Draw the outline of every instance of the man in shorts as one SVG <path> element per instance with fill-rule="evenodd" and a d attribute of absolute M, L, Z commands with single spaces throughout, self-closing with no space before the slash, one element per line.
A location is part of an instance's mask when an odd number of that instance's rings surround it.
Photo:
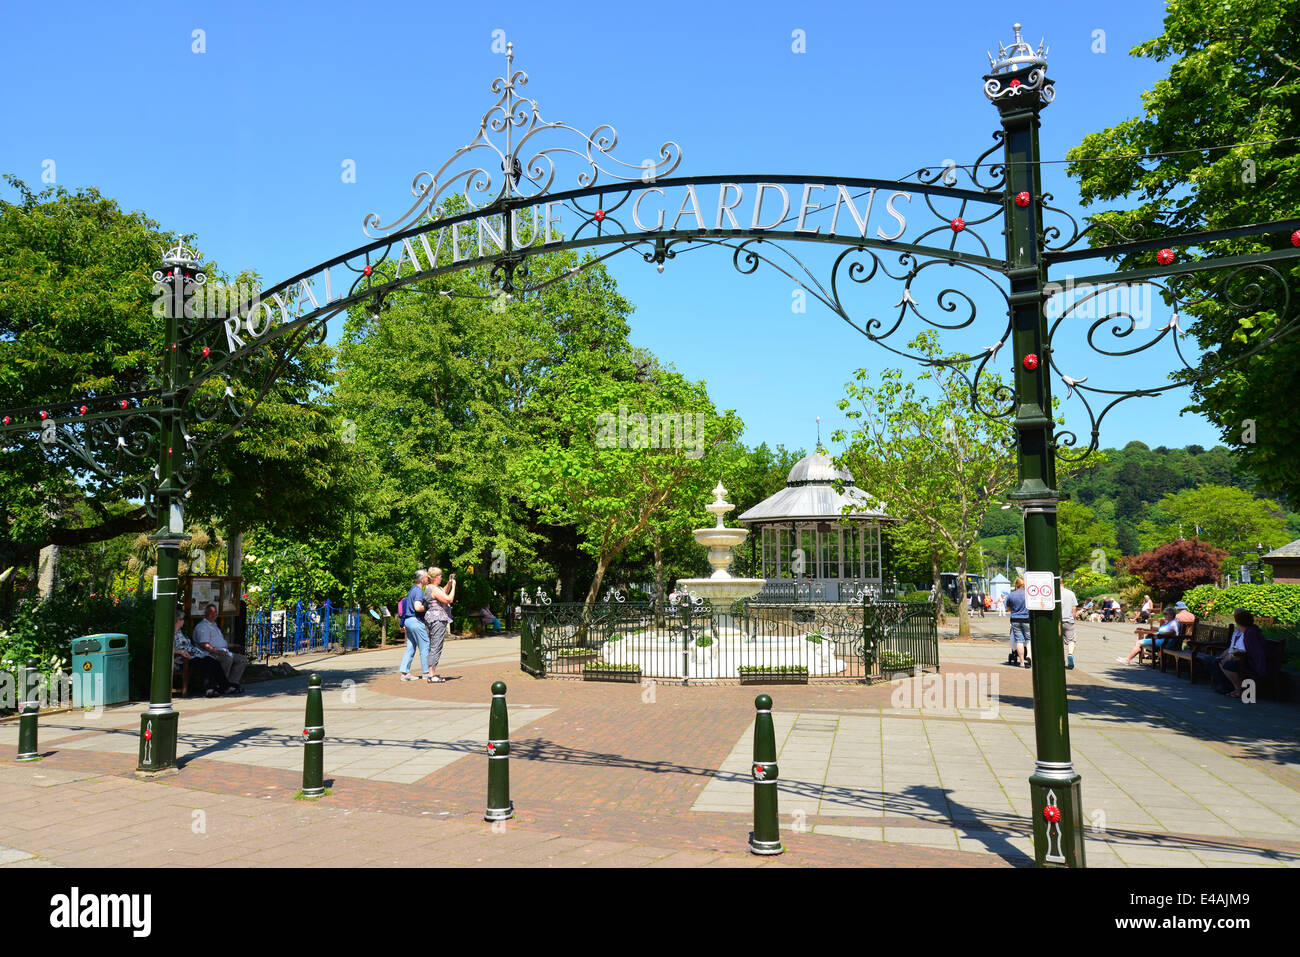
<path fill-rule="evenodd" d="M 1077 598 L 1071 589 L 1062 584 L 1060 590 L 1061 630 L 1067 656 L 1067 670 L 1072 670 L 1075 666 L 1074 659 L 1075 641 L 1075 609 L 1078 603 Z"/>

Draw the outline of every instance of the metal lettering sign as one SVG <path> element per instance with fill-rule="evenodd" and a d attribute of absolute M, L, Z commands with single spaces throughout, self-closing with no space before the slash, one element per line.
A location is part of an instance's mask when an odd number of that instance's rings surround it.
<path fill-rule="evenodd" d="M 1040 572 L 1028 571 L 1025 575 L 1025 589 L 1027 609 L 1033 611 L 1052 611 L 1055 605 L 1054 575 L 1049 571 Z"/>

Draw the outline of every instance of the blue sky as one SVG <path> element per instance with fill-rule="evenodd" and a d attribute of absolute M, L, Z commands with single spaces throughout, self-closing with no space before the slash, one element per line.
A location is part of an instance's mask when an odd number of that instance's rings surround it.
<path fill-rule="evenodd" d="M 502 30 L 545 116 L 588 131 L 607 122 L 620 132 L 619 154 L 636 164 L 668 139 L 683 147 L 680 175 L 750 172 L 897 178 L 923 165 L 971 161 L 990 145 L 997 114 L 981 92 L 987 50 L 1010 40 L 1013 19 L 1035 46 L 1045 36 L 1058 97 L 1043 113 L 1042 156 L 1057 160 L 1086 133 L 1140 113 L 1140 97 L 1166 68 L 1128 56 L 1130 47 L 1161 32 L 1163 5 L 1144 1 L 992 7 L 967 4 L 794 3 L 618 5 L 503 3 L 473 7 L 421 3 L 151 4 L 11 4 L 0 49 L 10 86 L 0 141 L 0 168 L 38 187 L 46 159 L 65 188 L 91 186 L 177 231 L 198 234 L 201 251 L 228 273 L 255 268 L 269 285 L 363 242 L 361 219 L 372 210 L 390 218 L 407 209 L 413 174 L 436 167 L 473 137 L 505 61 L 492 44 Z M 739 276 L 720 252 L 672 261 L 662 275 L 630 255 L 610 260 L 622 292 L 634 303 L 633 340 L 707 385 L 718 406 L 736 409 L 748 425 L 747 441 L 812 447 L 819 414 L 824 438 L 843 418 L 835 407 L 855 369 L 904 365 L 817 305 L 792 315 L 790 281 L 774 273 Z M 1216 443 L 1215 431 L 1197 416 L 1179 415 L 1186 393 L 1131 402 L 1105 421 L 1102 445 Z M 1131 374 L 1085 357 L 1071 374 L 1098 382 L 1154 383 L 1167 362 L 1148 352 Z M 1047 166 L 1045 188 L 1077 216 L 1076 190 L 1059 164 Z M 996 340 L 1005 317 L 982 313 L 973 336 L 981 347 Z M 900 293 L 895 287 L 870 292 L 863 308 L 888 310 Z M 354 160 L 357 182 L 344 183 L 341 168 Z M 795 31 L 803 31 L 805 52 L 793 51 Z M 205 52 L 194 53 L 195 31 L 201 29 Z M 1102 30 L 1106 52 L 1093 51 Z"/>

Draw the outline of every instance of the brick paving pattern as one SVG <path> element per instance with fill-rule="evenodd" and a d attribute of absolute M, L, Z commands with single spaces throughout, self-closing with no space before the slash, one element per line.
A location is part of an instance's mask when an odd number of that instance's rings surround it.
<path fill-rule="evenodd" d="M 17 725 L 0 723 L 0 866 L 408 865 L 515 866 L 1024 866 L 1032 863 L 1027 778 L 1033 764 L 1032 672 L 1005 667 L 1005 641 L 943 642 L 941 675 L 869 686 L 823 684 L 772 688 L 781 769 L 782 857 L 757 859 L 745 850 L 753 800 L 748 776 L 756 688 L 537 681 L 518 672 L 517 638 L 449 643 L 441 671 L 461 677 L 446 684 L 402 683 L 395 674 L 400 651 L 391 649 L 293 662 L 325 678 L 327 799 L 311 803 L 292 799 L 300 786 L 305 677 L 255 684 L 243 698 L 181 700 L 180 774 L 149 781 L 134 778 L 139 704 L 110 710 L 97 717 L 70 712 L 41 717 L 42 762 L 16 764 Z M 1090 866 L 1300 866 L 1300 760 L 1293 704 L 1233 702 L 1170 676 L 1113 663 L 1131 644 L 1131 627 L 1080 625 L 1079 668 L 1069 673 L 1072 745 L 1083 783 Z M 485 797 L 488 687 L 499 678 L 510 684 L 511 782 L 517 817 L 495 830 L 481 820 Z M 993 635 L 1006 624 L 988 618 L 974 627 Z"/>

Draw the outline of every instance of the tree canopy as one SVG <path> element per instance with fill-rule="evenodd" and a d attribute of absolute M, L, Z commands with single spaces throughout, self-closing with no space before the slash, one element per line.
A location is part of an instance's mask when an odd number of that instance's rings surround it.
<path fill-rule="evenodd" d="M 1144 114 L 1088 135 L 1068 154 L 1085 206 L 1105 201 L 1122 207 L 1094 215 L 1126 235 L 1161 236 L 1293 218 L 1300 204 L 1300 70 L 1300 0 L 1169 0 L 1162 35 L 1133 48 L 1131 54 L 1169 63 L 1169 72 L 1142 96 Z M 1191 331 L 1203 348 L 1191 406 L 1218 426 L 1222 439 L 1266 489 L 1300 502 L 1300 473 L 1294 466 L 1294 450 L 1300 439 L 1300 412 L 1290 394 L 1295 369 L 1300 367 L 1300 335 L 1286 336 L 1244 362 L 1221 370 L 1279 328 L 1281 299 L 1289 292 L 1291 321 L 1300 297 L 1300 264 L 1290 259 L 1276 264 L 1281 281 L 1261 269 L 1245 270 L 1216 290 L 1225 272 L 1194 274 L 1172 284 L 1184 298 L 1210 297 L 1186 309 Z M 1290 236 L 1284 234 L 1203 243 L 1202 254 L 1228 255 L 1287 248 Z M 1250 303 L 1263 291 L 1262 311 L 1231 309 L 1228 302 Z M 1131 257 L 1120 268 L 1149 265 L 1149 258 Z"/>

